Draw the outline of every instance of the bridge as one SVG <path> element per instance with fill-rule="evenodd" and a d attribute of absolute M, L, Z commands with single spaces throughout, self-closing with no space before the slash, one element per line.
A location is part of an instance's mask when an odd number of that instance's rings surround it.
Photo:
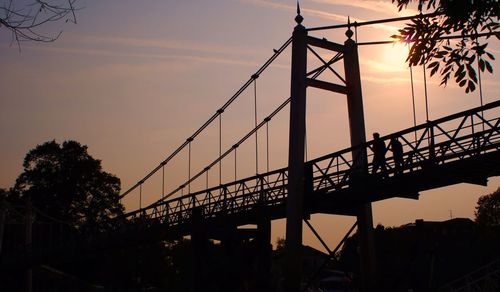
<path fill-rule="evenodd" d="M 304 207 L 303 220 L 307 220 L 312 213 L 335 214 L 356 216 L 360 205 L 395 197 L 418 199 L 418 192 L 459 183 L 469 183 L 486 185 L 488 177 L 500 175 L 500 100 L 489 104 L 461 112 L 381 137 L 388 146 L 388 151 L 385 170 L 373 174 L 373 162 L 368 163 L 365 171 L 360 175 L 352 156 L 353 151 L 365 152 L 372 161 L 373 151 L 373 140 L 357 146 L 345 149 L 305 162 L 306 181 L 304 191 Z M 55 261 L 61 256 L 70 258 L 85 255 L 100 250 L 145 244 L 171 239 L 178 239 L 202 231 L 204 237 L 223 241 L 241 225 L 255 224 L 264 230 L 264 237 L 270 240 L 270 220 L 286 218 L 286 205 L 288 194 L 288 168 L 282 168 L 226 184 L 159 202 L 125 214 L 126 223 L 119 227 L 116 233 L 101 235 L 82 245 L 70 240 L 49 247 L 36 245 L 27 259 L 22 257 L 6 258 L 4 262 L 13 265 L 28 261 L 41 263 Z M 391 153 L 391 141 L 396 138 L 403 144 L 403 163 L 397 167 Z M 262 235 L 262 230 L 248 231 L 246 236 L 255 238 Z"/>
<path fill-rule="evenodd" d="M 308 221 L 311 214 L 335 214 L 355 216 L 362 241 L 363 269 L 365 288 L 369 289 L 376 271 L 372 256 L 373 251 L 371 203 L 395 197 L 418 199 L 419 192 L 459 183 L 486 184 L 489 177 L 500 175 L 500 101 L 494 102 L 408 128 L 379 138 L 388 148 L 382 167 L 375 167 L 373 161 L 375 140 L 367 141 L 365 135 L 363 107 L 357 49 L 358 43 L 352 39 L 351 23 L 336 28 L 347 28 L 347 39 L 343 45 L 310 36 L 307 29 L 301 25 L 302 19 L 299 11 L 293 36 L 283 44 L 263 66 L 204 124 L 177 149 L 135 185 L 121 195 L 125 197 L 137 190 L 142 198 L 142 186 L 183 150 L 187 148 L 191 154 L 191 144 L 210 124 L 214 123 L 243 91 L 250 87 L 278 56 L 291 44 L 292 48 L 292 67 L 291 96 L 259 124 L 255 115 L 255 128 L 224 153 L 219 142 L 219 156 L 198 173 L 191 177 L 191 155 L 188 159 L 189 173 L 186 183 L 166 194 L 163 185 L 161 197 L 156 202 L 113 219 L 117 232 L 98 236 L 84 244 L 65 246 L 65 255 L 153 242 L 190 236 L 195 245 L 209 238 L 225 242 L 239 232 L 238 226 L 255 224 L 258 228 L 249 231 L 247 236 L 255 239 L 260 250 L 260 262 L 264 289 L 270 245 L 270 225 L 272 220 L 287 218 L 287 244 L 288 252 L 287 291 L 300 291 L 303 287 L 300 268 L 300 248 L 302 244 L 302 221 L 306 222 L 328 251 L 332 252 Z M 290 105 L 289 167 L 259 173 L 253 176 L 214 186 L 191 192 L 190 184 L 218 165 L 220 178 L 220 162 L 251 137 L 270 123 L 275 115 Z M 306 90 L 308 86 L 344 95 L 348 104 L 351 147 L 306 161 L 304 157 Z M 46 247 L 37 251 L 34 245 L 30 253 L 24 254 L 23 261 L 42 262 L 61 255 L 61 246 L 49 251 Z M 307 72 L 308 51 L 320 62 L 320 66 Z M 338 83 L 322 80 L 322 74 L 326 71 L 332 72 L 337 78 Z M 403 148 L 401 160 L 396 159 L 394 141 L 399 141 Z M 327 61 L 313 48 L 320 48 L 331 52 L 333 57 Z M 343 77 L 333 65 L 341 61 L 345 64 Z M 3 260 L 12 265 L 19 257 Z M 202 254 L 195 250 L 195 256 L 202 258 Z M 187 194 L 178 195 L 187 188 Z M 200 275 L 204 272 L 200 270 L 194 272 Z"/>
<path fill-rule="evenodd" d="M 500 100 L 487 105 L 448 116 L 388 135 L 380 138 L 391 148 L 391 140 L 395 138 L 403 142 L 403 164 L 398 169 L 392 157 L 387 158 L 385 171 L 373 173 L 373 163 L 368 164 L 367 172 L 360 176 L 356 176 L 358 169 L 353 168 L 352 152 L 357 151 L 368 153 L 368 157 L 373 157 L 373 140 L 354 147 L 341 150 L 310 161 L 305 163 L 306 183 L 304 190 L 305 205 L 304 212 L 305 216 L 316 213 L 347 215 L 356 215 L 358 205 L 396 197 L 418 199 L 418 192 L 459 183 L 469 183 L 486 185 L 488 177 L 500 175 L 500 168 L 498 164 L 500 156 L 500 117 L 498 113 Z M 129 220 L 141 220 L 148 224 L 161 224 L 168 234 L 175 238 L 190 234 L 188 226 L 193 220 L 193 216 L 198 216 L 205 222 L 230 219 L 235 225 L 258 224 L 262 209 L 266 209 L 271 219 L 286 218 L 285 206 L 288 193 L 288 168 L 283 168 L 240 180 L 153 204 L 147 207 L 125 214 Z M 498 116 L 491 118 L 484 118 L 490 113 Z"/>

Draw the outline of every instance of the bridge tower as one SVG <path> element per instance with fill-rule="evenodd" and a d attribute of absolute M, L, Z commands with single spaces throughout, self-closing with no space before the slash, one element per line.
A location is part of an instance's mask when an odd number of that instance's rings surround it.
<path fill-rule="evenodd" d="M 306 105 L 306 92 L 308 86 L 346 95 L 347 99 L 351 146 L 357 146 L 366 142 L 361 84 L 356 41 L 352 40 L 353 33 L 349 28 L 346 33 L 347 39 L 343 45 L 309 36 L 307 30 L 302 24 L 303 18 L 300 14 L 300 9 L 297 4 L 296 25 L 294 29 L 292 38 L 291 91 L 289 140 L 288 181 L 288 193 L 286 215 L 286 239 L 287 253 L 286 258 L 287 268 L 285 278 L 286 291 L 301 291 L 301 261 L 302 239 L 302 221 L 307 215 L 304 208 L 304 193 L 306 193 L 305 158 Z M 360 251 L 362 282 L 363 290 L 368 290 L 373 286 L 376 272 L 373 237 L 373 224 L 371 204 L 367 203 L 359 206 L 357 212 L 358 231 L 360 235 Z M 317 47 L 338 53 L 343 54 L 345 80 L 343 85 L 336 84 L 308 77 L 307 68 L 307 56 L 308 48 Z M 367 174 L 367 153 L 361 148 L 353 148 L 352 156 L 353 160 L 352 187 L 356 187 L 357 178 L 361 178 Z M 323 61 L 322 71 L 330 66 L 333 62 L 325 62 Z"/>

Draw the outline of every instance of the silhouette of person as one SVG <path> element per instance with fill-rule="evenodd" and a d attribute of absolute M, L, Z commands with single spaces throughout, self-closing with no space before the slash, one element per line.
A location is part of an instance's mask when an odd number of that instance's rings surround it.
<path fill-rule="evenodd" d="M 380 139 L 380 134 L 376 132 L 372 134 L 374 139 L 373 142 L 373 151 L 374 155 L 373 160 L 373 166 L 372 173 L 375 174 L 378 170 L 380 168 L 382 172 L 386 171 L 385 161 L 386 147 L 384 141 Z"/>
<path fill-rule="evenodd" d="M 395 137 L 391 138 L 391 149 L 393 153 L 393 157 L 395 165 L 396 174 L 398 174 L 402 173 L 403 157 L 403 148 L 401 142 L 396 138 L 398 137 Z"/>

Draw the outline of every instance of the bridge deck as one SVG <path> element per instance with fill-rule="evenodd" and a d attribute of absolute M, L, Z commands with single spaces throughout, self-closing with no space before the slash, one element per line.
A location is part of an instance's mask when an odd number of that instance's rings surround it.
<path fill-rule="evenodd" d="M 373 174 L 373 163 L 367 163 L 367 169 L 352 169 L 352 150 L 365 151 L 370 160 L 373 155 L 372 141 L 354 148 L 346 149 L 306 162 L 306 186 L 304 192 L 305 217 L 315 213 L 353 215 L 360 204 L 396 197 L 418 199 L 418 192 L 459 183 L 486 184 L 488 177 L 500 175 L 500 100 L 476 109 L 466 111 L 382 137 L 388 147 L 385 171 Z M 200 223 L 211 238 L 221 238 L 228 226 L 234 227 L 246 224 L 255 224 L 262 220 L 285 218 L 285 208 L 287 193 L 287 169 L 283 168 L 234 182 L 154 204 L 148 207 L 127 214 L 123 217 L 114 219 L 115 224 L 120 225 L 114 233 L 85 238 L 85 241 L 68 240 L 55 248 L 33 246 L 31 253 L 22 253 L 3 258 L 1 266 L 10 268 L 38 262 L 70 259 L 75 256 L 95 255 L 97 251 L 154 242 L 167 239 L 176 239 L 192 233 L 195 220 L 199 229 Z M 398 138 L 403 144 L 403 165 L 397 172 L 391 152 L 391 138 Z"/>
<path fill-rule="evenodd" d="M 385 171 L 373 174 L 373 166 L 370 162 L 367 169 L 352 169 L 352 150 L 366 151 L 369 158 L 373 156 L 372 141 L 354 148 L 345 149 L 313 160 L 306 163 L 305 214 L 322 213 L 353 215 L 356 209 L 361 203 L 378 201 L 393 197 L 418 198 L 418 192 L 459 183 L 472 183 L 485 185 L 488 177 L 500 175 L 500 111 L 500 100 L 484 106 L 452 115 L 392 134 L 381 138 L 388 147 Z M 127 217 L 150 227 L 157 226 L 166 232 L 160 236 L 175 237 L 190 234 L 193 214 L 197 214 L 208 228 L 230 223 L 235 225 L 254 224 L 264 215 L 272 219 L 284 218 L 287 192 L 287 169 L 283 168 L 234 182 L 154 204 L 146 208 L 129 213 Z M 397 172 L 391 152 L 391 138 L 398 138 L 403 145 L 403 166 Z"/>

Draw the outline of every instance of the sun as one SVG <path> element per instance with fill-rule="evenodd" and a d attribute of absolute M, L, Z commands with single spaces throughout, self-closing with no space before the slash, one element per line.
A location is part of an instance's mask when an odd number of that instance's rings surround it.
<path fill-rule="evenodd" d="M 391 45 L 387 45 L 384 47 L 383 56 L 384 64 L 389 68 L 395 69 L 399 70 L 408 68 L 408 64 L 406 63 L 406 59 L 408 55 L 409 50 L 407 44 L 396 43 Z"/>

